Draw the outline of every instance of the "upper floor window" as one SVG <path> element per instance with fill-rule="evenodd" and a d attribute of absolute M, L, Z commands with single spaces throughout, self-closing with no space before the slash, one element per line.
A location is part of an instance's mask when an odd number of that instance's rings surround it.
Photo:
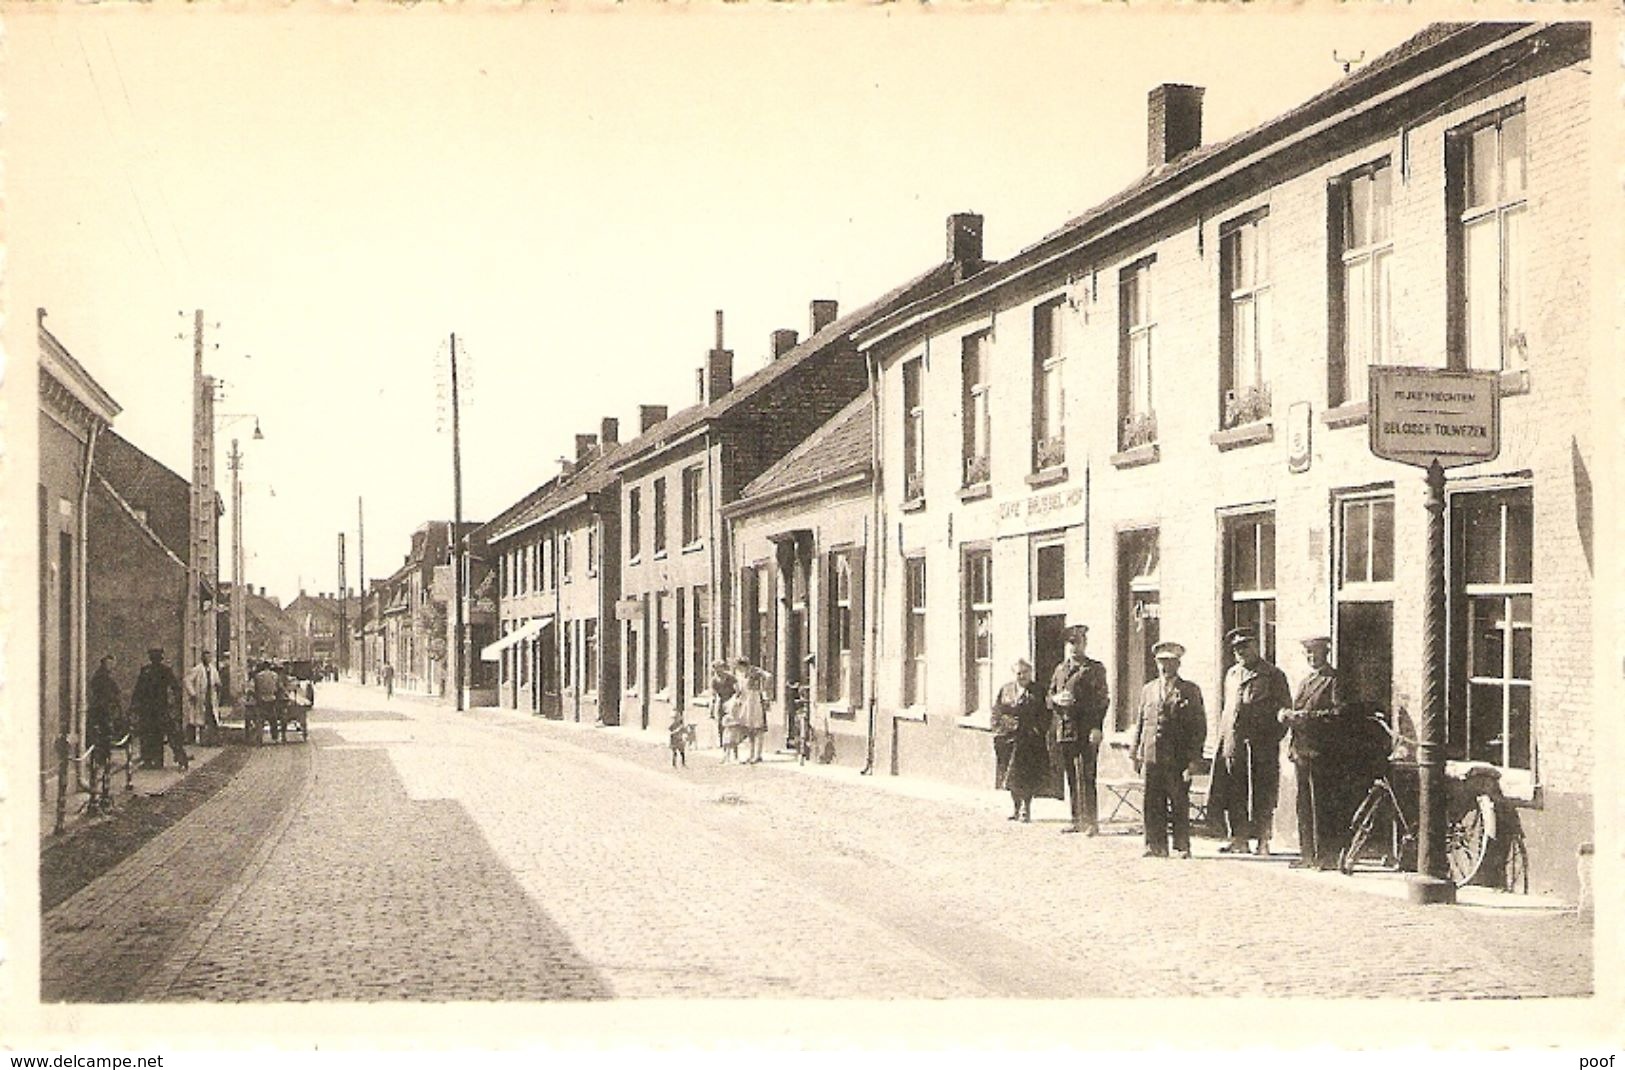
<path fill-rule="evenodd" d="M 598 534 L 596 522 L 586 529 L 586 552 L 585 567 L 588 576 L 596 576 L 598 564 Z"/>
<path fill-rule="evenodd" d="M 700 538 L 700 500 L 701 468 L 693 465 L 682 472 L 682 542 L 684 546 L 694 545 Z"/>
<path fill-rule="evenodd" d="M 1450 273 L 1454 291 L 1450 318 L 1455 362 L 1476 370 L 1516 370 L 1528 365 L 1524 315 L 1525 271 L 1525 219 L 1527 213 L 1525 115 L 1520 106 L 1453 134 L 1447 139 L 1447 183 L 1451 207 L 1450 254 L 1455 270 Z"/>
<path fill-rule="evenodd" d="M 656 554 L 664 553 L 666 546 L 666 479 L 662 477 L 653 481 L 653 549 Z"/>
<path fill-rule="evenodd" d="M 640 488 L 634 487 L 627 491 L 627 523 L 626 538 L 629 560 L 637 560 L 641 552 L 641 499 Z"/>
<path fill-rule="evenodd" d="M 561 576 L 561 582 L 570 582 L 572 577 L 573 561 L 573 555 L 572 538 L 568 533 L 561 537 L 561 564 L 560 568 Z"/>
<path fill-rule="evenodd" d="M 1387 159 L 1335 182 L 1331 189 L 1331 230 L 1338 243 L 1331 274 L 1330 375 L 1328 399 L 1333 406 L 1367 401 L 1368 370 L 1371 365 L 1391 363 L 1392 348 L 1391 311 L 1392 220 L 1392 180 Z"/>
<path fill-rule="evenodd" d="M 989 393 L 992 331 L 984 330 L 964 337 L 962 344 L 963 484 L 969 486 L 988 482 L 990 475 L 991 412 Z"/>
<path fill-rule="evenodd" d="M 1157 437 L 1156 419 L 1152 396 L 1153 382 L 1153 359 L 1152 346 L 1154 323 L 1152 305 L 1151 261 L 1147 260 L 1123 269 L 1120 276 L 1119 386 L 1120 400 L 1119 448 L 1124 450 L 1155 442 Z"/>
<path fill-rule="evenodd" d="M 1268 355 L 1271 326 L 1270 307 L 1269 233 L 1267 212 L 1258 212 L 1226 227 L 1221 236 L 1221 362 L 1222 426 L 1227 428 L 1268 418 L 1272 410 Z"/>
<path fill-rule="evenodd" d="M 923 391 L 923 358 L 917 357 L 906 362 L 903 367 L 904 453 L 905 501 L 913 501 L 924 496 L 924 443 L 925 415 Z"/>
<path fill-rule="evenodd" d="M 1033 431 L 1034 449 L 1033 467 L 1036 472 L 1065 464 L 1065 417 L 1064 356 L 1061 344 L 1061 316 L 1064 300 L 1060 298 L 1037 305 L 1033 311 Z"/>

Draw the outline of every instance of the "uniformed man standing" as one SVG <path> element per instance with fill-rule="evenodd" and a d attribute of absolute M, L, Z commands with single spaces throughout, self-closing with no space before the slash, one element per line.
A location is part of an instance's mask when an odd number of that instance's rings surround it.
<path fill-rule="evenodd" d="M 189 766 L 189 759 L 181 739 L 180 707 L 181 687 L 172 670 L 164 662 L 164 650 L 152 647 L 149 651 L 149 664 L 143 667 L 132 692 L 131 707 L 139 728 L 141 747 L 141 761 L 144 768 L 162 768 L 164 764 L 163 752 L 166 738 L 174 753 L 174 757 L 183 771 Z"/>
<path fill-rule="evenodd" d="M 1329 663 L 1331 637 L 1321 635 L 1304 639 L 1302 646 L 1311 671 L 1300 683 L 1290 709 L 1280 713 L 1281 721 L 1290 728 L 1289 755 L 1295 766 L 1297 779 L 1297 817 L 1301 857 L 1291 864 L 1296 868 L 1335 869 L 1339 853 L 1347 839 L 1352 813 L 1347 804 L 1349 778 L 1345 765 L 1347 736 L 1346 710 L 1337 670 Z"/>
<path fill-rule="evenodd" d="M 1072 802 L 1073 823 L 1062 832 L 1096 835 L 1098 831 L 1096 789 L 1097 754 L 1103 735 L 1104 720 L 1110 701 L 1104 666 L 1085 655 L 1088 627 L 1080 624 L 1068 628 L 1066 636 L 1067 650 L 1065 660 L 1054 670 L 1048 691 L 1047 704 L 1057 722 L 1057 744 Z"/>
<path fill-rule="evenodd" d="M 1199 687 L 1177 675 L 1185 649 L 1180 643 L 1164 641 L 1152 648 L 1159 677 L 1145 684 L 1141 690 L 1130 755 L 1136 772 L 1143 772 L 1145 857 L 1168 857 L 1170 825 L 1174 849 L 1181 858 L 1190 858 L 1189 782 L 1201 760 L 1206 731 L 1205 707 Z"/>
<path fill-rule="evenodd" d="M 1224 853 L 1245 853 L 1253 840 L 1252 851 L 1259 855 L 1268 855 L 1279 781 L 1279 746 L 1284 730 L 1279 720 L 1280 711 L 1291 706 L 1292 696 L 1284 673 L 1261 656 L 1258 639 L 1250 629 L 1234 628 L 1224 637 L 1235 661 L 1226 671 L 1222 687 L 1223 700 L 1210 794 L 1209 811 L 1225 823 L 1230 842 L 1219 850 Z"/>

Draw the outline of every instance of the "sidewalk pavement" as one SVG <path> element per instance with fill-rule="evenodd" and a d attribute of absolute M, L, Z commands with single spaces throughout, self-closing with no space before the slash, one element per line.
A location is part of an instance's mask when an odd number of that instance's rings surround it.
<path fill-rule="evenodd" d="M 780 751 L 764 754 L 763 764 L 776 769 L 915 799 L 944 804 L 991 815 L 1006 816 L 1010 804 L 1006 793 L 904 775 L 865 775 L 850 766 L 799 763 L 793 753 Z M 1407 899 L 1408 873 L 1363 869 L 1351 875 L 1288 868 L 1297 854 L 1276 852 L 1270 857 L 1220 855 L 1221 842 L 1194 834 L 1191 851 L 1196 859 L 1222 859 L 1232 864 L 1262 866 L 1276 870 L 1284 878 L 1401 900 Z M 1469 911 L 1499 914 L 1557 913 L 1573 912 L 1578 908 L 1557 898 L 1533 894 L 1509 894 L 1488 887 L 1468 886 L 1457 889 L 1457 906 Z M 574 732 L 607 734 L 613 738 L 665 749 L 669 744 L 667 732 L 543 718 L 528 711 L 481 705 L 465 712 L 542 724 Z M 1034 799 L 1033 821 L 1067 822 L 1071 817 L 1070 809 L 1064 800 Z M 1103 822 L 1103 834 L 1112 839 L 1131 835 L 1138 841 L 1142 827 L 1139 822 Z M 719 748 L 702 745 L 700 753 L 719 753 Z"/>
<path fill-rule="evenodd" d="M 137 747 L 132 744 L 130 751 L 131 766 L 128 789 L 124 770 L 116 767 L 108 778 L 114 813 L 96 814 L 87 809 L 88 795 L 73 785 L 66 799 L 63 832 L 55 833 L 57 797 L 50 791 L 42 803 L 39 836 L 42 845 L 71 836 L 79 829 L 105 822 L 133 798 L 165 795 L 188 777 L 194 775 L 223 752 L 225 747 L 188 745 L 186 750 L 190 760 L 187 770 L 183 772 L 166 750 L 166 765 L 158 770 L 140 767 Z"/>

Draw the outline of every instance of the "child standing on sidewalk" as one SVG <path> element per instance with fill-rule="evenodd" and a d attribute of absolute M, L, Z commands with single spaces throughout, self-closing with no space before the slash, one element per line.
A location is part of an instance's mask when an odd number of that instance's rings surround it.
<path fill-rule="evenodd" d="M 686 769 L 686 750 L 689 728 L 684 719 L 683 711 L 679 710 L 675 712 L 669 728 L 672 767 L 677 767 L 680 763 Z"/>

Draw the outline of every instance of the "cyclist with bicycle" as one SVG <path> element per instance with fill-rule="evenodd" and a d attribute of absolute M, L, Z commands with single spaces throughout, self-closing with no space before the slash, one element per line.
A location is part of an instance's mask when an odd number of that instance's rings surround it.
<path fill-rule="evenodd" d="M 109 797 L 108 780 L 112 743 L 122 732 L 118 731 L 122 715 L 121 693 L 111 671 L 116 659 L 111 655 L 105 655 L 89 681 L 87 716 L 87 732 L 91 753 L 90 782 L 96 806 L 104 806 Z"/>

